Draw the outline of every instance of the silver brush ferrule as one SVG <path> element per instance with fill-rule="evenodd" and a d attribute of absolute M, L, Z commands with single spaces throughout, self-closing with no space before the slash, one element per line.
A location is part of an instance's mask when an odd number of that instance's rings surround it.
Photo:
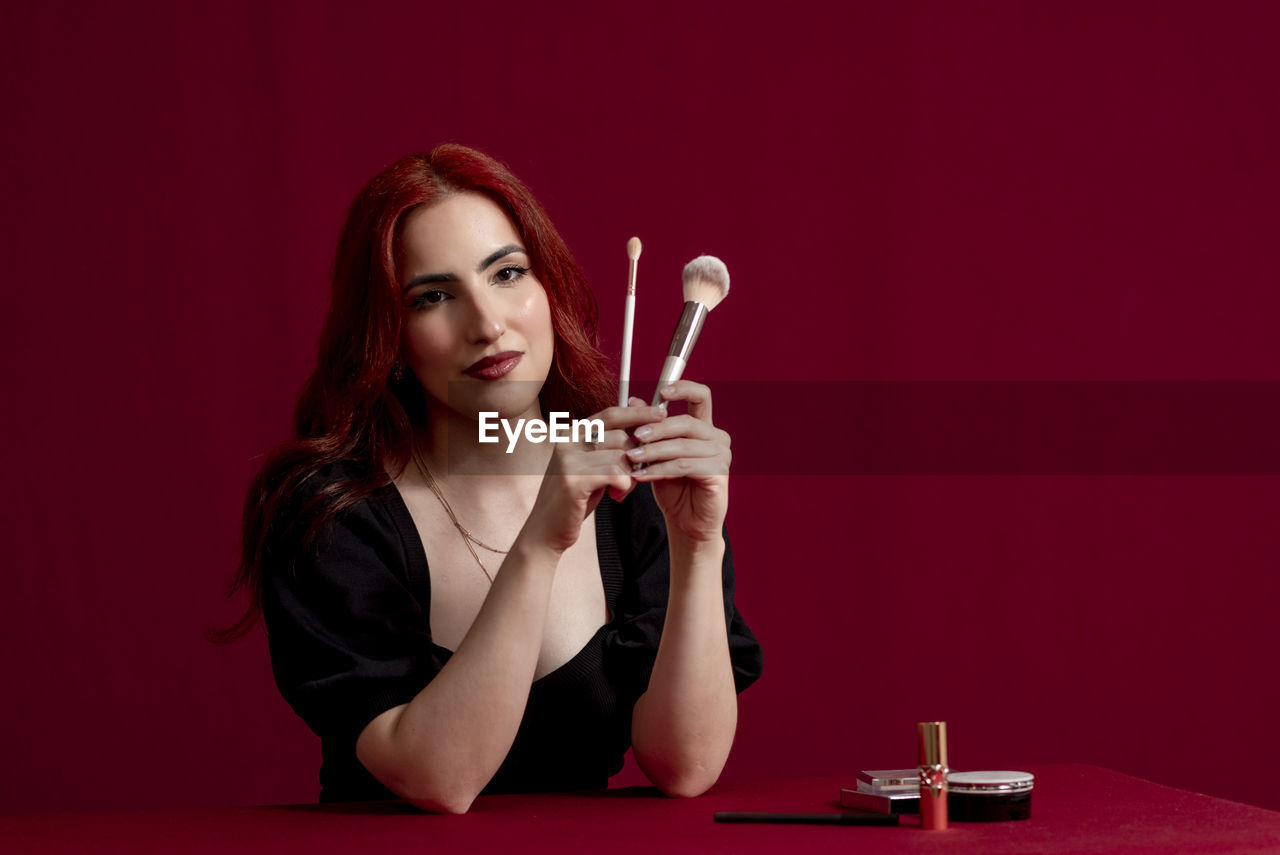
<path fill-rule="evenodd" d="M 657 385 L 652 405 L 657 406 L 664 404 L 660 394 L 662 388 L 680 379 L 692 352 L 709 311 L 703 303 L 692 301 L 687 301 L 674 331 L 670 348 Z"/>
<path fill-rule="evenodd" d="M 668 355 L 679 357 L 687 362 L 690 357 L 708 313 L 706 306 L 700 302 L 690 301 L 684 304 L 683 310 L 673 334 L 672 341 Z"/>

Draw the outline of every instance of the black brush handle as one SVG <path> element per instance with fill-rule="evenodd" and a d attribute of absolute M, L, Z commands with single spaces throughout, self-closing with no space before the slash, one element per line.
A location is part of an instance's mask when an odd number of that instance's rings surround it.
<path fill-rule="evenodd" d="M 857 813 L 852 812 L 842 813 L 799 814 L 791 813 L 724 812 L 716 812 L 714 816 L 715 822 L 748 823 L 806 824 L 866 825 L 881 826 L 895 826 L 899 824 L 899 816 L 895 814 Z"/>

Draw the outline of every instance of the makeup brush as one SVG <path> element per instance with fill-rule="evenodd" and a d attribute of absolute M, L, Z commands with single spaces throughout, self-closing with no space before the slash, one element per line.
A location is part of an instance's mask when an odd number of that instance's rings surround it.
<path fill-rule="evenodd" d="M 659 393 L 663 387 L 680 379 L 707 316 L 728 294 L 730 282 L 727 268 L 721 260 L 713 256 L 702 255 L 689 262 L 683 272 L 684 307 L 674 333 L 668 355 L 664 363 L 653 400 L 653 406 L 666 406 Z"/>
<path fill-rule="evenodd" d="M 619 391 L 619 406 L 626 406 L 629 399 L 629 381 L 635 300 L 635 295 L 638 261 L 642 251 L 642 243 L 638 237 L 632 237 L 627 243 L 627 253 L 629 260 L 629 269 L 627 293 L 625 300 L 623 337 L 621 359 Z"/>

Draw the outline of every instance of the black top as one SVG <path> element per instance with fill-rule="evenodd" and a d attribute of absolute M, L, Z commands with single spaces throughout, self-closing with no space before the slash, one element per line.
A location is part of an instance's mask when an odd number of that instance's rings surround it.
<path fill-rule="evenodd" d="M 440 671 L 452 652 L 433 643 L 429 623 L 430 577 L 421 538 L 398 490 L 390 483 L 337 519 L 319 551 L 298 561 L 296 579 L 280 566 L 264 567 L 263 609 L 274 672 L 279 691 L 322 741 L 321 802 L 395 798 L 355 758 L 355 741 L 366 725 L 385 710 L 409 702 Z M 621 504 L 605 498 L 596 509 L 597 551 L 610 619 L 570 661 L 533 683 L 525 713 L 511 750 L 485 792 L 569 790 L 605 787 L 609 777 L 620 770 L 630 742 L 631 707 L 647 687 L 664 621 L 669 583 L 669 558 L 664 520 L 647 485 L 639 485 Z M 722 581 L 734 679 L 739 693 L 758 678 L 763 664 L 760 646 L 734 606 L 732 557 L 726 542 Z M 338 466 L 327 475 L 330 481 L 350 476 Z"/>

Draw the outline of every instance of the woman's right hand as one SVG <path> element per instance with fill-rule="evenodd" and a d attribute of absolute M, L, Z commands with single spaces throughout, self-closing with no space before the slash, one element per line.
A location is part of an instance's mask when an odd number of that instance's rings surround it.
<path fill-rule="evenodd" d="M 561 554 L 577 541 L 583 523 L 599 502 L 606 488 L 612 488 L 614 498 L 621 501 L 637 483 L 632 477 L 633 464 L 624 453 L 635 445 L 630 432 L 643 425 L 661 421 L 666 415 L 662 408 L 649 406 L 638 398 L 631 398 L 628 406 L 611 406 L 590 417 L 604 422 L 604 432 L 602 442 L 556 443 L 536 500 L 520 536 Z"/>

